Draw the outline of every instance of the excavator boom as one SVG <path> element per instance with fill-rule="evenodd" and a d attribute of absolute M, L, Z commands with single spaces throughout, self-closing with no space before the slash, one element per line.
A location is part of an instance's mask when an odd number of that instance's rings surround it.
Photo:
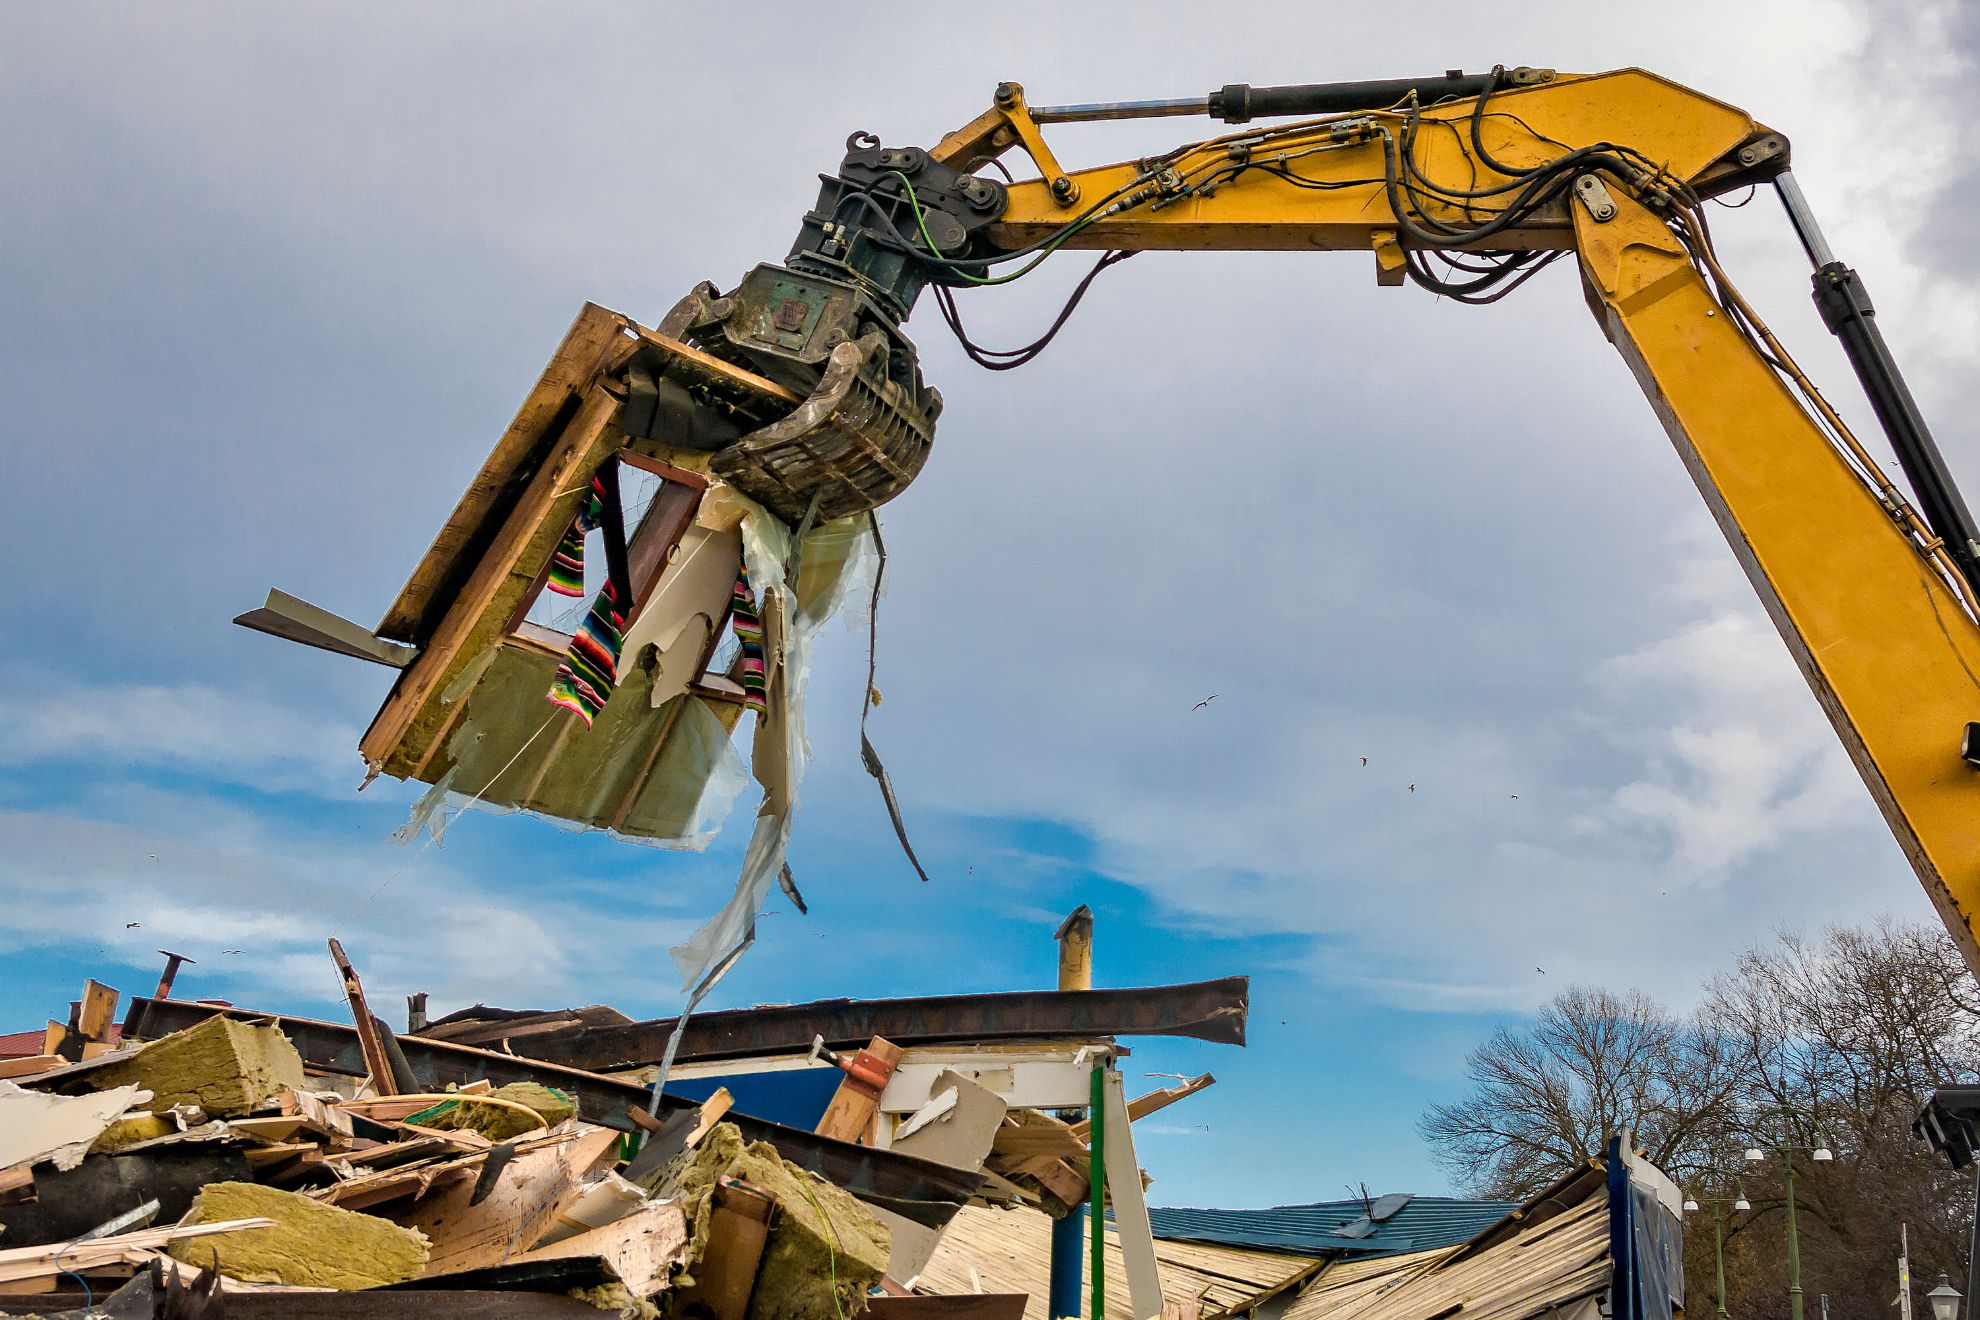
<path fill-rule="evenodd" d="M 952 289 L 1002 283 L 1058 250 L 1364 250 L 1373 253 L 1379 284 L 1415 284 L 1466 302 L 1492 302 L 1556 258 L 1574 256 L 1590 309 L 1641 385 L 1737 557 L 1968 963 L 1980 972 L 1980 724 L 1979 535 L 1879 334 L 1859 279 L 1830 254 L 1788 169 L 1788 140 L 1736 108 L 1639 69 L 1581 76 L 1525 68 L 1482 75 L 1286 88 L 1230 87 L 1198 99 L 1032 109 L 1017 83 L 1000 85 L 991 109 L 925 151 L 856 135 L 838 177 L 829 177 L 783 273 L 857 291 L 891 331 L 929 288 L 956 329 Z M 1732 189 L 1776 185 L 1814 265 L 1815 300 L 1852 360 L 1903 466 L 1912 496 L 1888 479 L 1730 282 L 1713 249 L 1703 202 Z M 1064 169 L 1041 131 L 1048 123 L 1196 114 L 1243 126 L 1138 161 Z M 1038 175 L 1008 184 L 977 172 L 1012 150 L 1029 156 Z M 805 292 L 787 287 L 779 315 L 800 326 Z M 920 385 L 910 351 L 893 369 L 903 389 Z"/>

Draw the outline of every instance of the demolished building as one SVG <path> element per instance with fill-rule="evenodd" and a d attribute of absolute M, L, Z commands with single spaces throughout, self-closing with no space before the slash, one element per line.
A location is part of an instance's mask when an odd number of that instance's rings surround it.
<path fill-rule="evenodd" d="M 604 1006 L 545 1012 L 472 1008 L 427 1023 L 418 996 L 405 1032 L 379 1021 L 338 948 L 354 1012 L 348 1024 L 153 995 L 135 998 L 115 1023 L 116 991 L 92 980 L 65 1025 L 51 1021 L 40 1054 L 0 1062 L 0 1314 L 81 1314 L 112 1294 L 130 1315 L 189 1316 L 219 1292 L 230 1315 L 341 1316 L 694 1316 L 720 1320 L 887 1315 L 1048 1320 L 1051 1223 L 1102 1206 L 1083 1314 L 1197 1320 L 1244 1315 L 1280 1320 L 1667 1320 L 1682 1303 L 1674 1186 L 1623 1143 L 1521 1205 L 1396 1196 L 1249 1211 L 1148 1209 L 1132 1125 L 1214 1084 L 1209 1074 L 1128 1100 L 1119 1066 L 1131 1038 L 1172 1036 L 1242 1046 L 1249 995 L 1243 977 L 1167 987 L 829 1001 L 709 1013 L 690 1022 L 634 1021 Z M 657 1061 L 678 1036 L 676 1065 L 665 1090 L 651 1086 Z"/>

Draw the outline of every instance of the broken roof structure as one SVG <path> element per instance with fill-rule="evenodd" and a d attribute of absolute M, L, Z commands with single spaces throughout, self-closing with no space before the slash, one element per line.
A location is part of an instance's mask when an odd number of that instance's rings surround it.
<path fill-rule="evenodd" d="M 406 1031 L 394 1032 L 369 1011 L 357 970 L 331 941 L 352 1013 L 348 1024 L 169 997 L 135 997 L 116 1023 L 117 992 L 92 980 L 65 1025 L 51 1021 L 38 1054 L 6 1062 L 9 1144 L 0 1173 L 0 1314 L 9 1291 L 32 1290 L 43 1313 L 123 1286 L 139 1309 L 177 1306 L 202 1289 L 255 1299 L 263 1289 L 308 1289 L 310 1315 L 425 1315 L 409 1292 L 454 1292 L 466 1313 L 545 1315 L 545 1294 L 632 1316 L 656 1299 L 728 1320 L 879 1314 L 1020 1317 L 1027 1299 L 1015 1293 L 946 1297 L 913 1287 L 964 1213 L 996 1206 L 1037 1220 L 1072 1213 L 1102 1184 L 1113 1211 L 1117 1292 L 1137 1308 L 1160 1307 L 1160 1270 L 1209 1281 L 1192 1261 L 1244 1257 L 1244 1251 L 1157 1243 L 1149 1229 L 1131 1124 L 1212 1084 L 1208 1075 L 1128 1101 L 1117 1066 L 1124 1036 L 1182 1036 L 1241 1045 L 1248 1000 L 1244 978 L 1138 989 L 827 1001 L 710 1014 L 679 1035 L 674 1020 L 638 1023 L 605 1006 L 538 1012 L 477 1007 L 428 1022 L 418 995 Z M 655 1092 L 653 1063 L 671 1039 L 679 1049 L 673 1084 Z M 1308 1268 L 1272 1263 L 1280 1287 Z"/>
<path fill-rule="evenodd" d="M 1382 1257 L 1465 1243 L 1518 1207 L 1516 1202 L 1416 1196 L 1406 1193 L 1376 1197 L 1277 1207 L 1261 1210 L 1150 1209 L 1156 1237 L 1347 1259 Z"/>
<path fill-rule="evenodd" d="M 1167 1313 L 1207 1320 L 1249 1315 L 1277 1320 L 1579 1320 L 1667 1320 L 1683 1306 L 1678 1199 L 1671 1181 L 1616 1139 L 1604 1159 L 1593 1159 L 1522 1204 L 1405 1196 L 1256 1211 L 1150 1210 Z M 934 1293 L 972 1288 L 1028 1294 L 1026 1320 L 1050 1320 L 1043 1303 L 1049 1256 L 1049 1223 L 1035 1212 L 970 1207 L 958 1215 L 916 1284 Z M 1384 1250 L 1378 1233 L 1345 1240 L 1365 1247 L 1317 1246 L 1312 1224 L 1337 1225 L 1342 1211 L 1388 1209 L 1390 1219 L 1422 1200 L 1412 1231 L 1428 1249 Z M 1125 1291 L 1111 1284 L 1127 1277 L 1116 1237 L 1109 1231 L 1109 1320 L 1134 1320 L 1138 1312 Z M 1276 1247 L 1235 1244 L 1238 1238 L 1282 1238 Z"/>

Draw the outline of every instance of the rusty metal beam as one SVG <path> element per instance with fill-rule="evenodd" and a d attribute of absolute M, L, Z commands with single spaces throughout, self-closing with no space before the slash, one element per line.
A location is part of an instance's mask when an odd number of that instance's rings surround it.
<path fill-rule="evenodd" d="M 747 1141 L 767 1141 L 787 1160 L 820 1175 L 864 1199 L 934 1227 L 945 1223 L 982 1182 L 982 1174 L 950 1168 L 927 1160 L 833 1140 L 732 1112 L 726 1120 L 736 1123 Z M 397 1040 L 416 1079 L 429 1091 L 483 1079 L 497 1086 L 529 1080 L 570 1093 L 586 1121 L 630 1132 L 629 1107 L 646 1105 L 648 1093 L 643 1085 L 553 1063 L 406 1035 Z M 279 1028 L 295 1046 L 307 1067 L 323 1072 L 362 1077 L 367 1069 L 356 1029 L 339 1024 L 200 1003 L 137 998 L 130 1005 L 125 1025 L 133 1040 L 140 1022 L 151 1036 L 169 1034 L 215 1016 L 267 1023 Z M 661 1111 L 698 1107 L 700 1102 L 663 1095 Z"/>
<path fill-rule="evenodd" d="M 697 1014 L 689 1020 L 677 1057 L 682 1061 L 756 1057 L 807 1051 L 817 1035 L 833 1048 L 859 1047 L 876 1035 L 904 1046 L 1025 1039 L 1087 1039 L 1114 1036 L 1179 1036 L 1243 1046 L 1248 1002 L 1248 977 L 1171 986 L 1070 992 L 1038 991 L 864 1001 L 837 999 L 804 1004 Z M 617 1026 L 586 1028 L 516 1039 L 511 1047 L 525 1055 L 573 1067 L 600 1070 L 645 1066 L 660 1059 L 675 1020 L 668 1019 Z"/>

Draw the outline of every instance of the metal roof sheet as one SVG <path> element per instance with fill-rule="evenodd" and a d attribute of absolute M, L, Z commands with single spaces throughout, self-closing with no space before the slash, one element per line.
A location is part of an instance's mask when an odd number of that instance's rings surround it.
<path fill-rule="evenodd" d="M 1151 1208 L 1149 1213 L 1156 1238 L 1313 1255 L 1338 1253 L 1350 1258 L 1374 1258 L 1453 1246 L 1467 1241 L 1518 1208 L 1516 1202 L 1413 1196 L 1388 1196 L 1372 1202 L 1358 1199 L 1250 1210 Z"/>

